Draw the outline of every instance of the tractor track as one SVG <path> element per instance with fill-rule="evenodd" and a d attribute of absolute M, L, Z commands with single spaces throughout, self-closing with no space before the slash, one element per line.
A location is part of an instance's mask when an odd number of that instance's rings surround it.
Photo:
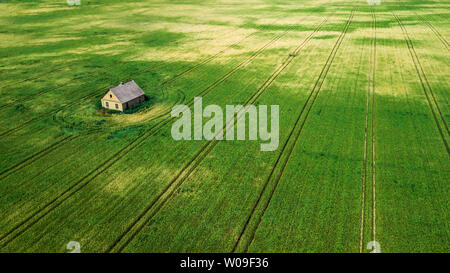
<path fill-rule="evenodd" d="M 264 27 L 262 27 L 257 30 L 253 32 L 248 34 L 238 41 L 232 44 L 227 46 L 223 49 L 217 53 L 211 56 L 206 58 L 202 61 L 195 65 L 177 74 L 171 78 L 161 83 L 161 86 L 166 86 L 173 82 L 177 79 L 201 66 L 202 66 L 210 62 L 231 48 L 239 44 L 254 35 L 262 31 L 264 31 Z M 59 85 L 51 89 L 46 90 L 43 87 L 40 92 L 13 101 L 2 105 L 0 105 L 0 109 L 20 103 L 37 97 L 44 94 L 58 89 L 68 85 L 74 80 L 79 79 L 85 79 L 90 77 L 85 77 L 77 78 L 75 77 L 67 82 Z M 22 80 L 19 84 L 41 78 L 49 74 L 57 71 L 62 70 L 73 65 L 73 63 L 62 66 L 55 69 L 34 77 Z M 162 63 L 155 64 L 145 69 L 147 73 L 150 69 L 157 68 L 163 68 L 171 63 L 166 63 L 176 58 L 178 56 L 171 56 Z M 226 32 L 225 32 L 224 36 L 227 36 L 235 30 L 231 30 Z M 13 85 L 18 85 L 15 83 L 2 87 L 6 88 Z M 77 54 L 84 53 L 90 49 L 87 49 Z M 273 23 L 277 22 L 280 19 L 276 18 Z M 82 61 L 84 60 L 75 62 L 75 64 L 84 62 Z M 165 94 L 163 89 L 163 99 Z M 106 66 L 102 66 L 103 68 Z"/>
<path fill-rule="evenodd" d="M 375 89 L 376 57 L 376 17 L 373 8 L 371 12 L 372 16 L 372 39 L 370 51 L 369 69 L 366 98 L 366 112 L 365 117 L 364 140 L 363 164 L 362 168 L 363 172 L 362 178 L 361 209 L 360 239 L 359 246 L 359 253 L 363 252 L 364 235 L 365 223 L 366 195 L 367 173 L 367 167 L 368 149 L 369 115 L 370 109 L 372 110 L 371 123 L 372 147 L 372 188 L 372 200 L 375 201 L 375 150 L 374 127 L 375 116 L 374 118 Z M 373 221 L 373 239 L 375 242 L 375 220 L 374 216 Z M 372 215 L 375 216 L 375 202 L 372 204 L 373 210 Z M 371 96 L 373 100 L 370 100 Z"/>
<path fill-rule="evenodd" d="M 49 89 L 43 88 L 38 93 L 29 95 L 22 98 L 16 99 L 10 102 L 0 105 L 0 109 L 1 109 L 31 100 L 36 98 L 47 93 L 51 92 L 69 85 L 75 80 L 85 79 L 92 78 L 92 76 L 86 76 L 82 77 L 74 77 L 68 81 L 57 86 Z M 142 73 L 148 72 L 151 69 L 158 67 L 164 67 L 165 63 L 161 64 L 156 64 L 146 68 L 145 69 Z M 101 66 L 101 68 L 105 68 L 105 66 Z"/>
<path fill-rule="evenodd" d="M 1 88 L 8 88 L 12 86 L 36 80 L 44 77 L 49 75 L 50 74 L 70 67 L 74 65 L 83 63 L 86 60 L 77 60 L 77 61 L 67 64 L 61 65 L 55 68 L 38 75 L 28 78 L 22 80 L 18 82 L 12 83 L 4 86 Z M 77 53 L 77 55 L 79 55 L 87 52 L 91 49 L 89 47 Z M 2 105 L 1 107 L 0 105 L 0 109 L 4 107 L 4 105 Z"/>
<path fill-rule="evenodd" d="M 110 168 L 114 164 L 145 141 L 149 137 L 153 135 L 161 129 L 165 125 L 174 119 L 170 115 L 167 118 L 150 127 L 147 131 L 139 136 L 123 147 L 118 151 L 64 191 L 57 195 L 56 197 L 22 221 L 16 225 L 6 233 L 0 237 L 0 247 L 1 249 L 52 211 L 98 176 Z M 199 93 L 205 95 L 215 87 L 224 81 L 245 65 L 250 63 L 254 59 L 269 46 L 278 40 L 288 32 L 287 30 L 276 36 L 256 51 L 249 57 L 219 79 Z"/>
<path fill-rule="evenodd" d="M 163 89 L 178 79 L 199 67 L 200 67 L 210 62 L 218 57 L 226 51 L 244 41 L 255 34 L 260 32 L 265 29 L 260 29 L 247 35 L 240 40 L 228 46 L 217 53 L 209 57 L 197 64 L 177 74 L 168 80 L 164 81 L 160 86 L 163 87 L 162 92 L 163 99 L 166 95 Z M 21 124 L 11 129 L 4 131 L 0 133 L 0 137 L 8 135 L 16 131 L 21 129 L 27 125 L 42 118 L 44 118 L 50 115 L 54 115 L 64 109 L 68 106 L 72 105 L 78 101 L 88 98 L 89 96 L 80 98 L 73 102 L 61 107 L 56 109 L 53 111 L 45 113 L 39 116 Z M 145 69 L 137 75 L 139 75 L 148 72 L 152 69 L 156 67 L 163 67 L 169 63 L 164 63 L 162 64 L 156 64 L 149 67 Z M 62 87 L 68 85 L 70 81 L 57 87 L 47 91 L 40 92 L 39 95 L 41 95 Z M 10 103 L 0 106 L 0 109 L 7 106 L 13 105 L 20 102 L 23 102 L 23 100 L 17 100 Z M 109 84 L 108 86 L 103 87 L 96 90 L 93 95 L 94 95 L 99 91 L 108 88 Z M 170 110 L 162 114 L 151 119 L 152 120 L 159 118 L 168 112 L 170 112 Z M 126 78 L 130 78 L 134 74 L 129 74 Z M 35 95 L 31 95 L 29 99 L 37 97 Z M 174 58 L 172 57 L 168 59 L 167 58 L 166 62 Z M 273 20 L 276 22 L 278 19 Z"/>
<path fill-rule="evenodd" d="M 448 155 L 450 156 L 450 152 L 448 144 L 442 128 L 439 122 L 439 120 L 433 108 L 433 102 L 441 119 L 446 131 L 448 137 L 450 134 L 447 124 L 438 104 L 430 84 L 425 73 L 422 65 L 407 31 L 400 18 L 394 13 L 392 13 L 399 25 L 403 33 L 406 44 L 409 51 L 415 68 L 418 76 L 430 109 L 440 135 L 446 149 Z"/>
<path fill-rule="evenodd" d="M 256 31 L 249 34 L 242 39 L 228 46 L 217 53 L 209 57 L 197 64 L 177 74 L 168 80 L 165 81 L 159 85 L 162 89 L 162 99 L 164 100 L 167 96 L 165 89 L 172 83 L 195 69 L 204 65 L 210 62 L 222 54 L 226 51 L 234 46 L 238 45 L 245 40 L 257 33 L 261 31 Z M 146 121 L 149 122 L 163 117 L 170 114 L 170 108 L 177 104 L 184 102 L 185 98 L 185 93 L 180 89 L 175 90 L 179 98 L 169 107 L 165 108 L 167 110 L 161 110 L 161 112 Z M 61 109 L 54 114 L 53 119 L 56 120 L 56 114 L 63 109 Z M 150 69 L 155 67 L 153 65 Z M 145 71 L 144 73 L 149 71 Z"/>
<path fill-rule="evenodd" d="M 426 24 L 439 40 L 440 40 L 447 50 L 448 51 L 450 51 L 450 45 L 443 35 L 427 20 L 421 15 L 420 15 L 416 13 L 415 14 L 422 22 Z"/>
<path fill-rule="evenodd" d="M 172 78 L 165 81 L 160 85 L 162 86 L 166 86 L 174 82 L 175 80 L 197 68 L 209 62 L 225 52 L 225 51 L 238 45 L 252 36 L 264 30 L 261 29 L 256 31 L 255 31 L 247 35 L 240 40 L 228 46 L 217 53 L 207 58 L 203 61 L 193 66 L 188 69 L 181 72 L 177 74 Z"/>
<path fill-rule="evenodd" d="M 205 95 L 228 78 L 238 70 L 243 67 L 247 65 L 263 51 L 269 46 L 275 42 L 284 35 L 288 31 L 286 31 L 278 36 L 276 36 L 261 48 L 252 54 L 249 58 L 242 62 L 237 66 L 203 90 L 197 96 L 201 95 Z M 158 130 L 173 119 L 170 116 L 170 109 L 152 118 L 151 120 L 155 120 L 159 118 L 163 118 L 165 116 L 166 120 L 162 120 L 149 129 L 151 130 L 159 126 L 157 129 Z M 39 117 L 28 121 L 20 126 L 7 131 L 1 134 L 0 135 L 1 136 L 11 133 L 18 130 L 22 128 L 28 124 L 36 121 Z M 213 56 L 214 58 L 216 57 L 228 49 L 238 44 L 246 39 L 252 35 L 257 32 L 253 32 L 247 36 L 243 39 L 229 46 Z M 45 118 L 45 116 L 49 114 L 53 115 L 53 119 L 56 120 L 56 114 L 67 107 L 74 103 L 71 103 L 44 115 L 39 118 Z M 24 165 L 25 162 L 34 158 L 36 158 L 32 156 L 16 164 L 17 167 Z M 178 89 L 178 93 L 180 93 L 180 100 L 177 100 L 177 102 L 183 102 L 185 98 L 185 94 Z M 180 73 L 172 78 L 171 81 L 172 82 L 186 74 L 187 73 Z M 51 149 L 51 151 L 56 150 L 51 148 L 55 145 L 53 144 L 41 150 L 44 151 Z M 194 101 L 193 99 L 187 104 L 191 107 Z M 0 181 L 6 177 L 0 173 Z M 207 58 L 208 62 L 212 60 L 212 57 Z M 80 99 L 86 99 L 91 95 L 89 95 Z M 41 154 L 41 151 L 38 151 L 35 155 Z M 208 63 L 204 61 L 200 64 L 205 64 Z M 57 145 L 57 149 L 58 148 L 63 145 Z M 162 84 L 167 86 L 167 82 Z M 102 89 L 99 89 L 94 92 L 95 93 Z M 149 71 L 144 71 L 141 73 L 145 73 Z M 188 72 L 192 71 L 191 67 Z M 41 157 L 46 154 L 45 152 Z M 196 67 L 200 67 L 197 64 Z"/>
<path fill-rule="evenodd" d="M 269 183 L 273 176 L 289 143 L 294 135 L 294 139 L 292 145 L 290 146 L 284 161 L 281 166 L 281 169 L 269 194 L 268 200 L 263 206 L 262 212 L 256 220 L 256 223 L 253 229 L 249 231 L 251 236 L 245 246 L 244 252 L 247 252 L 249 247 L 253 240 L 257 229 L 269 205 L 274 194 L 292 153 L 298 141 L 307 119 L 324 82 L 333 63 L 334 59 L 347 32 L 355 13 L 352 11 L 340 35 L 332 49 L 310 93 L 297 118 L 295 123 L 288 136 L 269 175 L 264 184 L 263 188 L 260 193 L 248 216 L 246 221 L 238 237 L 232 248 L 232 252 L 236 252 L 237 248 L 240 244 L 245 233 L 248 229 L 250 222 L 255 214 L 256 210 L 260 203 Z M 301 119 L 309 101 L 312 98 L 311 104 L 306 112 L 302 123 L 300 124 Z M 297 131 L 295 135 L 293 134 Z"/>
<path fill-rule="evenodd" d="M 34 99 L 40 96 L 45 94 L 56 90 L 69 85 L 70 84 L 75 80 L 83 79 L 92 78 L 92 76 L 86 76 L 78 78 L 75 77 L 66 82 L 55 87 L 50 89 L 42 88 L 41 91 L 40 91 L 35 94 L 28 95 L 23 98 L 16 99 L 10 102 L 0 105 L 0 109 L 15 105 L 16 104 L 25 102 L 29 100 Z M 155 64 L 148 67 L 142 73 L 147 72 L 154 68 L 163 68 L 168 63 L 164 63 L 160 64 Z M 199 66 L 201 64 L 197 64 L 193 69 L 192 67 L 188 70 L 192 70 L 194 69 Z M 106 66 L 102 66 L 103 69 Z"/>
<path fill-rule="evenodd" d="M 77 100 L 70 102 L 49 112 L 44 113 L 40 115 L 22 123 L 15 127 L 4 131 L 0 133 L 0 137 L 6 136 L 11 134 L 21 129 L 34 122 L 48 117 L 64 109 L 77 103 L 79 103 L 80 100 L 84 100 L 93 97 L 97 96 L 97 92 L 106 88 L 105 86 L 104 88 L 100 88 L 89 94 L 81 97 L 82 98 L 77 98 Z"/>
<path fill-rule="evenodd" d="M 28 157 L 24 160 L 12 166 L 5 170 L 0 172 L 0 181 L 19 170 L 31 164 L 40 158 L 44 156 L 52 151 L 56 149 L 60 146 L 75 139 L 79 137 L 79 135 L 70 135 L 54 143 L 42 150 Z"/>
<path fill-rule="evenodd" d="M 8 135 L 21 129 L 29 124 L 33 123 L 33 122 L 49 116 L 50 115 L 54 115 L 67 107 L 77 103 L 81 100 L 91 97 L 96 96 L 99 91 L 106 89 L 110 86 L 108 85 L 95 90 L 93 93 L 91 93 L 84 97 L 79 98 L 68 104 L 46 113 L 44 113 L 21 124 L 15 127 L 0 133 L 0 137 Z M 256 31 L 249 34 L 239 41 L 228 46 L 212 56 L 208 57 L 204 60 L 197 64 L 193 66 L 174 76 L 170 79 L 166 81 L 160 85 L 164 87 L 173 82 L 184 75 L 194 70 L 199 67 L 204 65 L 210 62 L 222 54 L 227 50 L 232 47 L 237 45 L 259 31 Z M 156 67 L 162 67 L 168 63 L 165 63 L 160 66 L 156 64 L 145 69 L 136 75 L 141 75 L 147 72 Z M 40 92 L 40 96 L 41 95 L 54 90 L 61 87 L 68 85 L 70 82 L 67 83 L 50 90 L 46 91 Z M 8 104 L 0 106 L 0 109 L 4 107 L 9 106 L 22 101 L 14 101 Z M 133 76 L 133 74 L 129 74 L 126 78 Z M 37 97 L 33 95 L 29 98 L 34 98 Z M 164 97 L 164 91 L 163 94 Z"/>
<path fill-rule="evenodd" d="M 70 84 L 71 82 L 72 81 L 68 81 L 68 82 L 61 84 L 53 88 L 49 89 L 43 89 L 35 94 L 29 95 L 19 99 L 16 99 L 10 102 L 0 105 L 0 109 L 6 108 L 6 107 L 15 105 L 16 104 L 20 103 L 25 102 L 32 99 L 40 96 L 44 94 L 58 89 L 66 86 Z"/>
<path fill-rule="evenodd" d="M 249 34 L 240 40 L 228 46 L 212 56 L 211 56 L 207 58 L 203 61 L 198 64 L 191 67 L 177 74 L 173 77 L 161 83 L 160 85 L 162 88 L 163 98 L 167 97 L 166 96 L 165 88 L 177 80 L 177 79 L 201 66 L 205 65 L 225 52 L 225 51 L 238 45 L 247 39 L 256 34 L 259 33 L 265 29 L 260 29 L 258 30 L 253 32 Z M 183 102 L 185 97 L 184 93 L 179 89 L 177 89 L 177 92 L 179 92 L 183 93 L 182 95 L 183 99 L 180 101 L 177 100 L 172 106 L 167 109 L 169 110 L 164 111 L 160 114 L 156 116 L 149 120 L 154 120 L 170 113 L 170 108 L 179 103 Z M 274 22 L 275 22 L 279 19 L 275 19 Z"/>
<path fill-rule="evenodd" d="M 106 252 L 110 252 L 114 251 L 121 252 L 135 237 L 143 228 L 160 210 L 173 196 L 175 192 L 214 148 L 220 141 L 215 138 L 204 145 L 168 184 L 161 192 L 139 215 L 116 240 L 107 250 Z M 285 59 L 256 91 L 250 97 L 247 101 L 243 104 L 244 108 L 258 99 L 276 79 L 293 60 L 298 54 L 308 43 L 312 38 L 322 27 L 326 23 L 326 18 L 322 23 L 318 25 L 314 31 L 304 39 L 302 43 Z M 234 125 L 235 120 L 239 119 L 246 112 L 244 111 L 236 114 L 235 118 L 226 122 L 220 133 L 226 132 L 227 128 Z M 120 246 L 118 244 L 124 241 Z"/>
<path fill-rule="evenodd" d="M 60 66 L 57 67 L 51 70 L 35 76 L 21 80 L 21 81 L 13 83 L 3 86 L 3 88 L 7 88 L 11 86 L 27 82 L 36 80 L 44 77 L 51 73 L 59 71 L 69 67 L 75 64 L 81 63 L 85 60 L 80 60 L 73 63 L 68 64 Z M 90 48 L 86 48 L 86 49 L 81 51 L 77 53 L 79 55 L 87 52 L 91 49 Z M 156 64 L 151 66 L 152 68 L 161 66 L 162 67 L 168 63 L 164 63 L 162 64 Z M 227 36 L 235 30 L 229 30 L 231 31 L 226 31 L 223 36 Z M 165 62 L 169 61 L 175 58 L 177 56 L 173 56 L 168 58 Z M 253 35 L 255 33 L 259 31 L 255 31 L 255 32 L 249 34 L 249 36 Z M 0 109 L 6 106 L 1 104 Z M 170 41 L 169 44 L 176 42 L 174 41 Z M 249 37 L 245 37 L 244 40 L 247 38 Z"/>

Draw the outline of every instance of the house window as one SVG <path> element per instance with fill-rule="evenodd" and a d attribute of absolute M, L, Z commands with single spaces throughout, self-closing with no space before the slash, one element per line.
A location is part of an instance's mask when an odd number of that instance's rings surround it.
<path fill-rule="evenodd" d="M 112 94 L 110 94 L 110 98 L 112 98 Z"/>
<path fill-rule="evenodd" d="M 107 102 L 105 102 L 105 106 L 108 107 L 109 107 L 109 103 Z"/>
<path fill-rule="evenodd" d="M 117 104 L 115 104 L 116 109 L 120 108 L 119 107 L 119 105 Z"/>

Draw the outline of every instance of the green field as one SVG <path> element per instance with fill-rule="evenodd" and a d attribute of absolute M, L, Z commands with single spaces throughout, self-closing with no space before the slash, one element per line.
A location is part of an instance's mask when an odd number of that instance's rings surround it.
<path fill-rule="evenodd" d="M 379 242 L 382 252 L 450 252 L 449 206 L 450 196 L 449 132 L 450 112 L 450 1 L 416 0 L 381 0 L 380 5 L 370 5 L 364 0 L 256 0 L 240 1 L 210 0 L 180 1 L 158 0 L 81 0 L 81 6 L 70 6 L 63 0 L 2 0 L 0 6 L 0 252 L 70 252 L 65 248 L 70 241 L 80 242 L 82 252 L 369 252 L 366 245 L 372 241 Z M 191 105 L 195 96 L 203 96 L 203 105 L 280 105 L 280 136 L 278 150 L 261 153 L 259 140 L 221 141 L 175 141 L 170 134 L 174 118 L 169 114 L 175 104 Z M 130 80 L 136 81 L 150 99 L 144 106 L 127 113 L 102 112 L 98 102 L 110 87 Z"/>

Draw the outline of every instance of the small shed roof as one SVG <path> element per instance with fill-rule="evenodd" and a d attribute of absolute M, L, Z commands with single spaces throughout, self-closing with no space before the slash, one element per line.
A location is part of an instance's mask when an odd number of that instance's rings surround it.
<path fill-rule="evenodd" d="M 121 83 L 117 86 L 110 89 L 110 91 L 121 101 L 119 102 L 125 103 L 143 95 L 144 95 L 144 93 L 142 89 L 136 84 L 134 80 L 131 81 L 126 83 Z"/>

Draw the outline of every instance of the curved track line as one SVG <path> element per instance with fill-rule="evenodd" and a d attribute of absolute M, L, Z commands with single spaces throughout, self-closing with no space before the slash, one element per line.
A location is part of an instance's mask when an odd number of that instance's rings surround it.
<path fill-rule="evenodd" d="M 277 36 L 270 40 L 265 46 L 261 48 L 253 54 L 247 59 L 241 63 L 232 70 L 227 73 L 221 78 L 205 89 L 196 96 L 205 95 L 213 89 L 224 81 L 234 73 L 241 68 L 247 65 L 255 58 L 265 49 L 270 45 L 279 39 L 282 36 Z M 207 63 L 217 57 L 228 49 L 234 46 L 239 44 L 246 39 L 259 31 L 257 31 L 248 35 L 241 40 L 229 46 L 213 56 L 208 58 L 204 61 L 199 64 L 203 65 Z M 9 130 L 4 133 L 0 134 L 0 136 L 11 133 L 20 129 L 34 121 L 38 120 L 40 118 L 35 118 L 26 122 L 21 126 Z M 170 110 L 164 111 L 150 120 L 155 120 L 167 116 L 166 119 L 171 119 L 170 114 Z M 194 70 L 190 68 L 184 72 L 177 75 L 170 79 L 170 82 L 173 82 L 187 73 L 188 73 Z M 62 107 L 50 113 L 53 117 L 55 121 L 55 115 L 66 107 L 73 104 L 73 103 Z M 181 101 L 184 101 L 185 95 L 181 90 L 177 90 L 180 94 Z M 161 124 L 165 125 L 167 123 L 166 120 L 162 120 L 154 126 Z M 22 165 L 30 159 L 27 158 L 16 165 Z M 43 149 L 43 151 L 47 150 L 55 144 L 53 144 Z M 190 106 L 194 103 L 192 98 L 188 104 Z M 166 82 L 161 85 L 164 87 L 170 83 Z M 0 172 L 0 181 L 4 178 Z M 195 68 L 197 68 L 201 65 L 196 65 Z M 146 70 L 141 73 L 147 72 Z M 63 145 L 58 145 L 59 147 Z M 36 153 L 39 154 L 40 152 Z"/>
<path fill-rule="evenodd" d="M 73 82 L 74 80 L 87 79 L 96 77 L 97 76 L 88 75 L 87 76 L 79 77 L 74 77 L 66 82 L 57 86 L 53 88 L 48 89 L 46 88 L 41 88 L 40 91 L 35 94 L 33 94 L 20 98 L 14 100 L 10 102 L 0 105 L 0 109 L 1 109 L 31 100 L 36 98 L 47 93 L 54 91 L 63 87 L 67 86 Z M 169 64 L 165 63 L 161 63 L 163 64 L 155 64 L 148 67 L 143 70 L 142 73 L 147 72 L 154 68 L 159 67 L 159 68 Z M 103 69 L 106 66 L 102 66 Z"/>
<path fill-rule="evenodd" d="M 251 33 L 246 36 L 240 40 L 232 44 L 227 46 L 223 49 L 217 53 L 209 57 L 197 64 L 183 71 L 171 78 L 161 84 L 161 86 L 165 86 L 179 78 L 183 75 L 190 72 L 203 65 L 213 60 L 222 54 L 227 50 L 239 44 L 255 34 L 265 30 L 265 26 L 261 26 Z M 60 85 L 54 88 L 46 90 L 45 88 L 42 88 L 43 91 L 13 101 L 2 105 L 0 105 L 0 109 L 25 101 L 55 90 L 60 88 L 66 86 L 76 79 L 85 79 L 91 77 L 85 77 L 77 78 L 75 77 L 66 83 Z M 168 62 L 176 58 L 178 56 L 170 56 L 162 63 L 158 63 L 150 66 L 144 70 L 147 72 L 151 69 L 158 67 L 159 69 L 171 64 L 166 62 Z M 40 76 L 26 79 L 18 83 L 21 83 L 41 78 L 50 73 L 69 67 L 73 65 L 73 63 L 71 64 L 62 66 L 62 67 L 55 68 L 55 70 L 44 73 Z M 232 30 L 225 32 L 221 39 L 226 36 L 235 31 L 236 30 Z M 89 50 L 88 48 L 78 53 L 79 54 L 83 53 Z M 276 18 L 272 21 L 275 23 L 280 19 Z M 75 62 L 75 64 L 84 62 L 83 60 Z M 170 41 L 169 44 L 170 44 L 177 41 Z M 5 88 L 14 84 L 9 85 L 3 87 Z M 203 44 L 206 45 L 209 41 Z M 14 85 L 18 84 L 16 83 Z M 164 91 L 163 94 L 164 97 Z"/>
<path fill-rule="evenodd" d="M 202 66 L 208 63 L 216 58 L 222 54 L 227 50 L 241 43 L 250 37 L 265 30 L 266 26 L 259 26 L 257 31 L 252 32 L 240 40 L 228 46 L 217 53 L 209 57 L 205 58 L 205 60 L 183 71 L 169 79 L 160 84 L 162 96 L 163 101 L 167 96 L 167 92 L 165 91 L 168 85 L 180 78 L 184 75 L 189 73 L 197 68 Z M 170 114 L 171 108 L 177 104 L 184 102 L 185 96 L 184 92 L 180 89 L 176 90 L 178 98 L 172 105 L 161 110 L 154 116 L 145 121 L 150 122 L 161 118 L 165 115 Z M 276 23 L 280 18 L 275 18 L 272 23 Z M 157 67 L 163 67 L 169 64 L 165 63 Z M 55 113 L 53 119 L 56 120 L 55 115 L 58 113 Z M 169 58 L 165 61 L 171 60 L 173 58 Z M 155 66 L 150 67 L 154 68 Z"/>
<path fill-rule="evenodd" d="M 16 164 L 5 170 L 0 172 L 0 180 L 2 180 L 19 170 L 29 165 L 52 151 L 57 149 L 60 146 L 75 139 L 80 136 L 70 135 L 54 143 L 42 150 L 28 157 L 24 160 Z"/>
<path fill-rule="evenodd" d="M 175 118 L 169 117 L 154 125 L 146 132 L 136 138 L 90 172 L 41 208 L 33 213 L 28 217 L 15 226 L 0 238 L 0 247 L 3 247 L 8 244 L 17 237 L 69 198 L 94 179 L 105 171 L 131 151 L 140 145 L 144 140 L 153 135 L 160 129 Z M 223 82 L 243 66 L 248 64 L 268 47 L 287 33 L 287 30 L 272 39 L 262 47 L 255 52 L 249 57 L 222 77 L 199 93 L 205 95 L 208 93 L 215 87 Z"/>
<path fill-rule="evenodd" d="M 81 63 L 85 60 L 80 60 L 70 64 L 66 64 L 55 68 L 54 69 L 38 75 L 36 76 L 31 77 L 18 82 L 13 83 L 3 86 L 3 88 L 7 88 L 11 86 L 26 82 L 33 81 L 44 77 L 52 73 L 57 71 L 62 70 L 71 66 L 78 63 Z M 91 48 L 89 47 L 85 49 L 75 54 L 79 55 L 88 52 Z M 231 31 L 226 31 L 222 37 L 226 36 L 235 31 L 236 30 L 229 30 Z M 177 56 L 172 56 L 163 61 L 165 62 L 169 61 L 175 58 Z M 173 40 L 167 43 L 167 45 L 177 42 L 177 40 Z M 159 64 L 156 64 L 151 67 L 159 66 Z M 0 105 L 0 109 L 4 107 L 4 105 L 2 105 L 1 107 Z M 258 31 L 256 31 L 250 34 L 251 35 Z M 161 64 L 161 66 L 165 65 L 166 64 Z M 104 35 L 102 34 L 100 35 L 96 35 L 99 36 Z"/>
<path fill-rule="evenodd" d="M 165 86 L 186 74 L 196 69 L 197 68 L 206 64 L 213 60 L 222 54 L 227 50 L 240 43 L 259 31 L 255 31 L 246 36 L 241 40 L 228 46 L 212 56 L 209 57 L 199 63 L 176 75 L 167 81 L 160 86 Z M 5 136 L 10 134 L 21 129 L 29 124 L 42 118 L 48 117 L 48 115 L 53 115 L 62 110 L 68 106 L 75 104 L 80 100 L 85 98 L 83 97 L 70 102 L 70 104 L 56 109 L 52 111 L 42 114 L 25 122 L 24 122 L 17 126 L 8 130 L 1 132 L 0 136 Z M 169 64 L 164 63 L 162 64 L 156 64 L 148 67 L 136 75 L 141 75 L 147 72 L 156 67 L 162 67 Z M 68 81 L 70 82 L 61 85 L 55 88 L 40 92 L 38 96 L 55 90 L 64 86 L 68 85 L 72 81 Z M 4 107 L 10 106 L 23 101 L 24 100 L 20 99 L 10 103 L 0 106 L 0 109 Z M 95 95 L 99 90 L 107 89 L 109 85 L 104 87 L 97 89 L 91 94 Z M 37 95 L 30 95 L 28 99 L 35 98 Z M 126 78 L 133 76 L 133 73 L 130 73 Z M 166 62 L 171 59 L 170 57 Z M 91 76 L 86 77 L 90 78 Z"/>
<path fill-rule="evenodd" d="M 260 29 L 249 34 L 240 40 L 228 46 L 212 56 L 207 58 L 203 61 L 174 76 L 170 79 L 162 83 L 161 86 L 164 89 L 168 85 L 178 79 L 199 67 L 203 66 L 216 58 L 222 54 L 227 50 L 239 44 L 255 34 L 260 32 L 264 30 L 264 27 L 258 28 Z M 38 159 L 36 156 L 41 153 L 47 151 L 49 151 L 39 157 L 39 158 L 52 151 L 62 146 L 57 142 L 47 147 L 13 166 L 5 171 L 10 171 L 13 173 L 11 170 L 16 167 L 30 165 L 25 163 L 30 160 L 36 158 L 33 162 Z M 23 126 L 17 127 L 0 134 L 0 136 L 6 135 L 22 128 L 28 124 L 36 120 L 31 120 L 33 121 L 28 122 Z M 152 121 L 162 117 L 170 113 L 170 110 L 166 110 L 149 120 Z M 178 90 L 179 96 L 181 100 L 177 100 L 177 103 L 184 101 L 185 95 L 181 90 Z M 52 115 L 54 120 L 57 113 L 65 108 L 61 108 L 56 110 Z M 45 92 L 41 92 L 41 94 L 49 92 L 68 84 L 63 84 L 63 85 L 47 91 Z M 154 65 L 142 72 L 144 73 L 148 71 L 158 65 Z M 3 171 L 0 175 L 0 181 L 10 174 L 3 176 Z M 34 98 L 37 96 L 33 95 L 29 98 Z M 13 102 L 6 106 L 17 103 Z M 165 92 L 163 90 L 163 96 L 165 96 Z M 278 19 L 274 19 L 275 23 Z M 22 100 L 19 102 L 23 102 L 23 98 Z M 5 106 L 3 105 L 0 109 Z M 51 148 L 56 147 L 53 149 Z"/>
<path fill-rule="evenodd" d="M 203 160 L 214 148 L 220 141 L 214 138 L 214 139 L 205 144 L 183 168 L 177 175 L 154 200 L 122 234 L 117 239 L 107 250 L 107 253 L 117 249 L 117 252 L 121 252 L 136 236 L 140 232 L 150 219 L 154 217 L 173 195 L 173 194 L 190 175 L 200 164 Z M 325 20 L 298 46 L 269 77 L 243 105 L 245 107 L 254 102 L 260 97 L 282 72 L 292 61 L 324 24 L 326 20 Z M 236 120 L 240 118 L 245 114 L 245 109 L 243 111 L 236 113 L 236 117 L 228 121 L 224 126 L 221 131 L 216 134 L 221 134 L 227 131 L 227 128 L 234 126 Z M 129 233 L 131 235 L 126 239 L 124 239 Z M 119 245 L 124 240 L 123 244 Z"/>
<path fill-rule="evenodd" d="M 372 61 L 373 65 L 372 74 L 372 208 L 372 212 L 373 218 L 372 223 L 373 241 L 376 241 L 376 161 L 375 140 L 375 98 L 376 70 L 376 66 L 377 62 L 376 61 L 377 51 L 376 46 L 377 38 L 376 34 L 377 28 L 377 21 L 375 13 L 373 13 L 374 27 L 373 48 L 372 55 L 373 59 Z"/>

